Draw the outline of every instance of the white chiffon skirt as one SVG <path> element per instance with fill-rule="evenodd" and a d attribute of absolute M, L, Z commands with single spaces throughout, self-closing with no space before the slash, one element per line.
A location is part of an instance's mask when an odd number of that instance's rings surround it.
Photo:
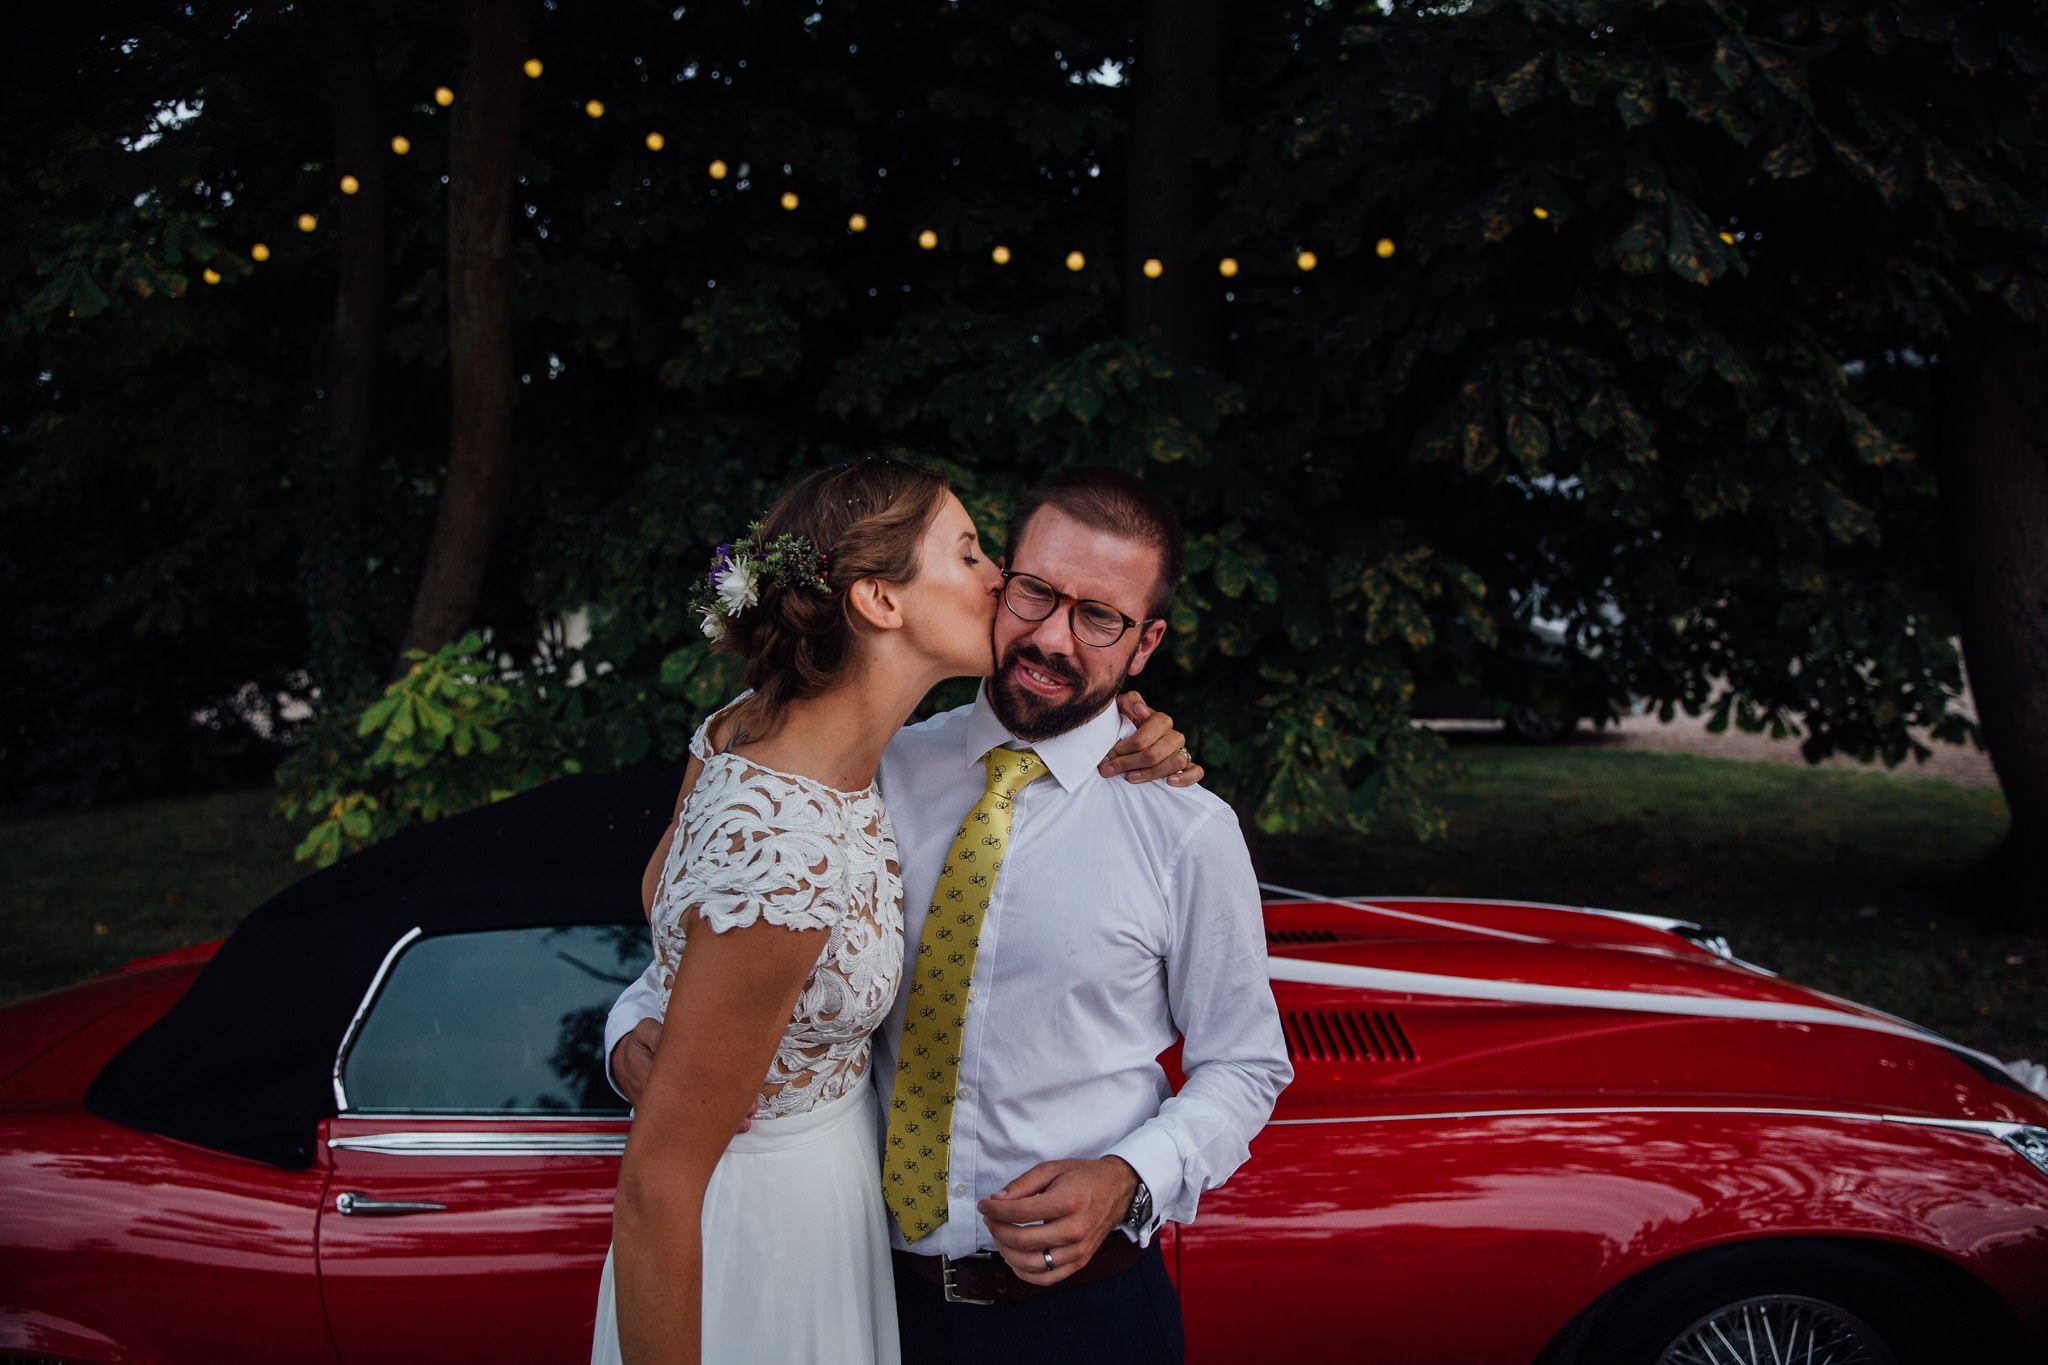
<path fill-rule="evenodd" d="M 753 1365 L 757 1362 L 828 1365 L 897 1365 L 899 1348 L 885 1206 L 881 1196 L 878 1101 L 870 1078 L 848 1095 L 800 1115 L 755 1121 L 749 1132 L 736 1134 L 711 1175 L 703 1208 L 702 1360 L 705 1365 Z M 600 1284 L 591 1357 L 593 1365 L 620 1363 L 612 1253 L 608 1251 Z"/>

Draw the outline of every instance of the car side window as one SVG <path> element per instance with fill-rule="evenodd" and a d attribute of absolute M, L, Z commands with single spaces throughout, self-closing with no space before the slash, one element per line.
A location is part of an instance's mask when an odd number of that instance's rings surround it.
<path fill-rule="evenodd" d="M 389 969 L 342 1061 L 341 1080 L 348 1114 L 624 1115 L 627 1109 L 605 1080 L 601 1051 L 605 1018 L 619 991 L 639 974 L 649 952 L 644 925 L 580 925 L 467 932 L 424 937 L 408 946 Z"/>

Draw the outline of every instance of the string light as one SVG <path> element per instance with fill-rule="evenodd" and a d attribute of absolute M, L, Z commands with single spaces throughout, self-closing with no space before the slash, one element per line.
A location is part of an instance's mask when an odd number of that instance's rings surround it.
<path fill-rule="evenodd" d="M 1381 259 L 1391 258 L 1395 253 L 1395 243 L 1389 238 L 1380 238 L 1375 246 L 1375 253 Z"/>
<path fill-rule="evenodd" d="M 1226 278 L 1234 278 L 1239 272 L 1239 263 L 1237 259 L 1232 257 L 1225 257 L 1220 260 L 1218 266 L 1219 274 Z"/>
<path fill-rule="evenodd" d="M 253 260 L 260 263 L 268 260 L 271 254 L 270 248 L 265 243 L 259 242 L 251 246 L 250 255 Z"/>
<path fill-rule="evenodd" d="M 935 231 L 928 228 L 920 231 L 917 238 L 917 242 L 920 248 L 926 250 L 935 249 L 938 244 L 938 237 Z"/>
<path fill-rule="evenodd" d="M 709 164 L 708 171 L 709 177 L 715 181 L 721 181 L 726 178 L 728 171 L 727 163 L 722 160 L 714 160 Z"/>
<path fill-rule="evenodd" d="M 1317 267 L 1318 260 L 1314 252 L 1306 250 L 1299 253 L 1296 259 L 1297 267 L 1304 272 L 1312 271 Z"/>
<path fill-rule="evenodd" d="M 1143 264 L 1142 269 L 1145 276 L 1149 279 L 1155 279 L 1160 278 L 1164 270 L 1163 263 L 1156 258 L 1148 258 Z"/>
<path fill-rule="evenodd" d="M 991 256 L 992 261 L 999 266 L 1008 264 L 1012 258 L 1012 253 L 1006 245 L 999 244 L 992 249 Z"/>
<path fill-rule="evenodd" d="M 202 273 L 202 277 L 207 285 L 217 285 L 221 280 L 221 276 L 214 268 L 208 267 Z"/>
<path fill-rule="evenodd" d="M 1065 260 L 1066 268 L 1071 272 L 1079 272 L 1086 267 L 1086 257 L 1079 249 L 1069 252 Z"/>
<path fill-rule="evenodd" d="M 343 175 L 339 182 L 339 189 L 346 195 L 353 195 L 359 192 L 360 183 L 354 175 Z"/>
<path fill-rule="evenodd" d="M 303 213 L 296 219 L 299 230 L 304 233 L 312 233 L 317 226 L 317 217 L 310 213 Z"/>
<path fill-rule="evenodd" d="M 523 70 L 529 78 L 539 78 L 543 73 L 543 64 L 538 58 L 530 57 L 523 64 Z"/>
<path fill-rule="evenodd" d="M 1532 209 L 1533 216 L 1539 220 L 1547 220 L 1550 216 L 1549 211 L 1545 208 L 1541 206 L 1537 206 Z"/>
<path fill-rule="evenodd" d="M 584 109 L 587 115 L 593 119 L 601 118 L 604 114 L 605 107 L 602 101 L 593 98 L 585 103 Z"/>
<path fill-rule="evenodd" d="M 864 232 L 868 225 L 868 220 L 864 214 L 855 211 L 848 219 L 848 227 L 850 231 L 857 233 Z"/>
<path fill-rule="evenodd" d="M 1720 240 L 1725 244 L 1734 245 L 1736 240 L 1733 234 L 1724 230 L 1719 233 Z"/>
<path fill-rule="evenodd" d="M 437 105 L 445 108 L 453 104 L 454 98 L 454 92 L 449 87 L 441 86 L 435 89 L 433 97 Z"/>
<path fill-rule="evenodd" d="M 406 155 L 411 149 L 412 144 L 409 139 L 402 135 L 392 137 L 390 144 L 393 153 L 400 156 Z"/>
<path fill-rule="evenodd" d="M 665 137 L 658 131 L 651 131 L 646 135 L 645 144 L 648 150 L 658 152 L 665 147 Z"/>
<path fill-rule="evenodd" d="M 780 198 L 781 207 L 787 210 L 795 210 L 799 204 L 799 197 L 792 191 L 785 191 Z"/>

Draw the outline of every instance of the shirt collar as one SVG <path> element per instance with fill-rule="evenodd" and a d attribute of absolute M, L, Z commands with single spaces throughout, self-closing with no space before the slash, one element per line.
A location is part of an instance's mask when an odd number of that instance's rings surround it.
<path fill-rule="evenodd" d="M 988 684 L 986 680 L 975 699 L 967 735 L 968 761 L 978 768 L 987 751 L 1002 744 L 1030 748 L 1038 754 L 1061 787 L 1071 795 L 1090 779 L 1099 779 L 1098 765 L 1120 736 L 1124 720 L 1113 701 L 1090 720 L 1065 733 L 1038 741 L 1025 741 L 1012 734 L 996 716 L 988 697 Z"/>

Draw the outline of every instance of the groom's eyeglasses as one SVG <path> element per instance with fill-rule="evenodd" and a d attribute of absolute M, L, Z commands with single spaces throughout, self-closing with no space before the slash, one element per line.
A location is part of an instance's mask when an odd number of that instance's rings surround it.
<path fill-rule="evenodd" d="M 1091 647 L 1104 648 L 1116 644 L 1131 628 L 1148 623 L 1152 618 L 1133 620 L 1109 604 L 1089 599 L 1080 599 L 1059 593 L 1052 585 L 1035 576 L 1003 569 L 1002 600 L 1007 609 L 1019 619 L 1034 623 L 1047 619 L 1063 601 L 1069 603 L 1068 626 L 1076 640 Z"/>

